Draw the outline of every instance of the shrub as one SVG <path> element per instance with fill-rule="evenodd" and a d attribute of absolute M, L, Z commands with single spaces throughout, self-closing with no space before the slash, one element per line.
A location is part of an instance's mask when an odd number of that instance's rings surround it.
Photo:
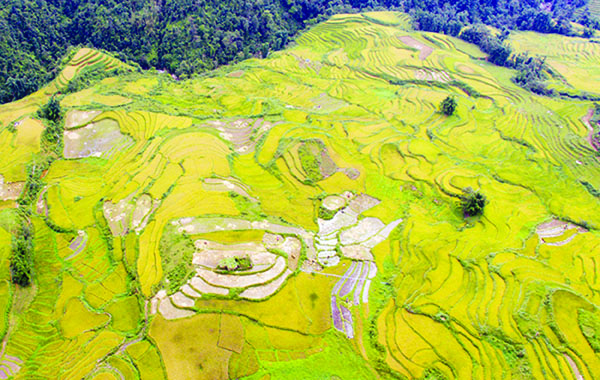
<path fill-rule="evenodd" d="M 243 271 L 248 270 L 252 268 L 252 263 L 249 257 L 245 256 L 237 257 L 230 257 L 222 259 L 218 264 L 217 269 L 220 271 L 226 272 L 239 271 Z"/>

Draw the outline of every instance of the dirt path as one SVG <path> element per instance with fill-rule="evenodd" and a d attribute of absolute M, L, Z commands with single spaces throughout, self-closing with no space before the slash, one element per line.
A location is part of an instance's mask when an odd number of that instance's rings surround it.
<path fill-rule="evenodd" d="M 594 110 L 592 107 L 588 112 L 582 119 L 583 123 L 585 124 L 589 131 L 588 135 L 587 140 L 590 145 L 595 151 L 599 151 L 598 143 L 594 141 L 593 134 L 594 136 L 594 129 L 590 122 L 594 114 Z"/>

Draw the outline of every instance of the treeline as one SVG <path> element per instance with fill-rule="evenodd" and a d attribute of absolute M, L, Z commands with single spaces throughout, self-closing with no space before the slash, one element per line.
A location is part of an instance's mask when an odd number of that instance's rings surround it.
<path fill-rule="evenodd" d="M 414 25 L 417 29 L 447 34 L 460 38 L 467 42 L 475 44 L 484 52 L 488 54 L 488 62 L 514 69 L 518 72 L 512 79 L 516 84 L 537 94 L 547 96 L 562 95 L 595 100 L 595 96 L 585 93 L 577 95 L 559 93 L 545 84 L 546 80 L 556 75 L 546 63 L 544 57 L 533 57 L 526 54 L 514 54 L 509 44 L 505 42 L 511 30 L 530 30 L 542 33 L 556 33 L 571 36 L 579 35 L 571 26 L 571 21 L 577 21 L 587 26 L 580 34 L 584 37 L 591 37 L 594 33 L 592 28 L 599 29 L 600 21 L 591 17 L 587 8 L 578 14 L 575 10 L 586 5 L 584 0 L 560 0 L 553 3 L 541 3 L 536 0 L 503 2 L 489 0 L 449 3 L 442 0 L 431 7 L 427 7 L 422 0 L 410 0 L 412 8 L 411 13 Z M 498 33 L 492 32 L 488 25 L 499 29 Z"/>
<path fill-rule="evenodd" d="M 295 33 L 305 26 L 305 22 L 332 11 L 336 6 L 328 1 L 292 0 L 59 0 L 5 0 L 0 10 L 0 103 L 18 99 L 34 91 L 57 74 L 56 64 L 70 46 L 86 45 L 114 52 L 120 60 L 137 62 L 144 69 L 152 67 L 164 69 L 181 77 L 211 69 L 220 65 L 252 57 L 265 57 L 269 51 L 283 48 Z"/>
<path fill-rule="evenodd" d="M 418 29 L 457 35 L 465 26 L 483 23 L 501 28 L 531 30 L 569 34 L 574 33 L 568 21 L 577 20 L 592 28 L 600 28 L 600 23 L 586 12 L 575 13 L 575 9 L 584 6 L 586 0 L 558 0 L 552 3 L 542 3 L 538 0 L 473 0 L 456 2 L 447 0 L 167 0 L 4 0 L 0 12 L 0 103 L 18 99 L 34 91 L 54 77 L 57 72 L 56 62 L 65 54 L 69 46 L 86 45 L 114 52 L 121 60 L 137 62 L 144 69 L 152 67 L 163 69 L 182 77 L 214 68 L 220 65 L 252 57 L 265 57 L 269 51 L 283 48 L 299 30 L 334 13 L 356 11 L 362 9 L 396 9 L 412 13 Z"/>
<path fill-rule="evenodd" d="M 544 2 L 537 0 L 504 1 L 500 0 L 476 0 L 460 1 L 438 0 L 406 0 L 404 6 L 412 16 L 416 27 L 422 30 L 442 33 L 457 36 L 463 27 L 475 24 L 484 24 L 493 26 L 499 29 L 536 31 L 542 33 L 555 33 L 574 36 L 579 34 L 571 26 L 572 21 L 578 22 L 589 28 L 600 29 L 600 21 L 592 16 L 586 6 L 587 0 L 557 0 L 550 2 Z M 583 32 L 589 36 L 592 32 L 588 30 Z"/>
<path fill-rule="evenodd" d="M 48 169 L 51 163 L 56 159 L 61 156 L 63 144 L 62 140 L 63 130 L 63 113 L 59 99 L 53 97 L 37 111 L 37 116 L 42 119 L 45 125 L 41 141 L 41 152 L 33 157 L 27 166 L 27 176 L 23 190 L 17 201 L 19 208 L 19 223 L 12 233 L 10 268 L 12 282 L 24 287 L 29 286 L 33 279 L 33 256 L 34 252 L 33 235 L 33 228 L 29 220 L 33 208 L 36 204 L 40 192 L 44 186 L 42 178 L 43 172 Z"/>

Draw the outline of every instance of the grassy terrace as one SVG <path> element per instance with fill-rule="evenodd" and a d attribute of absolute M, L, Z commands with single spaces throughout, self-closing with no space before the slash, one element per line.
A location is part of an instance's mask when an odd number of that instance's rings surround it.
<path fill-rule="evenodd" d="M 408 16 L 394 12 L 335 16 L 301 35 L 294 45 L 263 60 L 251 59 L 187 81 L 175 81 L 166 73 L 132 71 L 97 81 L 90 87 L 60 98 L 66 112 L 63 158 L 54 161 L 42 179 L 44 185 L 30 216 L 35 233 L 34 284 L 25 290 L 11 285 L 9 267 L 11 234 L 18 214 L 15 199 L 0 198 L 0 329 L 4 345 L 0 357 L 0 377 L 84 379 L 337 379 L 405 378 L 410 379 L 591 379 L 600 377 L 600 261 L 600 199 L 600 161 L 588 138 L 590 102 L 536 96 L 511 83 L 512 70 L 488 64 L 478 48 L 446 35 L 411 31 Z M 123 64 L 106 54 L 81 48 L 51 85 L 24 99 L 0 107 L 0 150 L 9 158 L 0 162 L 1 186 L 17 186 L 26 180 L 26 167 L 39 152 L 43 125 L 34 112 L 87 66 L 111 70 Z M 598 89 L 600 46 L 578 38 L 515 32 L 509 39 L 517 50 L 547 55 L 549 65 L 563 77 L 555 84 L 578 92 Z M 490 200 L 481 218 L 464 219 L 456 198 L 466 186 L 478 190 Z M 220 257 L 242 257 L 242 251 L 255 265 L 247 272 L 218 273 L 211 265 Z M 345 322 L 351 320 L 352 335 L 337 330 L 332 319 L 332 296 Z M 455 115 L 447 117 L 437 110 L 440 102 L 450 94 L 459 101 Z M 365 240 L 380 230 L 380 240 Z"/>

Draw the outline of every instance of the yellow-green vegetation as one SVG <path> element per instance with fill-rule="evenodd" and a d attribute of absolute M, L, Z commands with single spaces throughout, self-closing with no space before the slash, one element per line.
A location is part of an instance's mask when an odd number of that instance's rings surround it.
<path fill-rule="evenodd" d="M 552 86 L 579 98 L 541 97 L 513 84 L 514 71 L 488 63 L 477 47 L 448 36 L 411 30 L 409 16 L 391 11 L 335 16 L 301 34 L 289 48 L 181 82 L 163 72 L 134 72 L 110 56 L 87 48 L 75 53 L 55 82 L 24 99 L 0 107 L 0 150 L 8 157 L 0 163 L 1 186 L 25 181 L 47 151 L 43 136 L 47 124 L 36 113 L 58 91 L 74 91 L 57 97 L 65 112 L 63 140 L 54 144 L 63 152 L 42 172 L 34 202 L 17 206 L 14 199 L 0 201 L 0 330 L 5 348 L 0 357 L 15 378 L 178 379 L 554 379 L 600 379 L 600 280 L 598 256 L 600 249 L 600 160 L 589 138 L 595 104 L 580 95 L 598 93 L 600 45 L 578 38 L 513 31 L 508 39 L 517 51 L 546 55 L 553 72 Z M 10 282 L 9 258 L 12 236 L 23 219 L 33 230 L 32 285 L 24 288 Z M 202 254 L 218 255 L 221 250 L 230 258 L 244 260 L 245 271 L 231 270 L 218 280 L 242 279 L 249 272 L 261 281 L 238 286 L 194 282 L 199 271 L 210 271 Z M 360 239 L 364 230 L 400 221 L 368 250 Z M 476 212 L 466 216 L 460 199 L 467 188 L 483 196 Z M 333 307 L 351 321 L 352 333 L 335 330 L 332 320 L 332 294 L 339 294 Z M 266 297 L 243 298 L 244 288 L 278 284 Z M 339 261 L 325 269 L 315 260 L 326 248 Z M 456 109 L 446 116 L 438 107 L 445 98 L 456 100 Z M 93 65 L 111 76 L 86 76 L 84 67 Z M 370 208 L 358 212 L 349 200 L 361 197 Z M 355 243 L 351 249 L 341 245 L 339 232 Z M 336 233 L 316 235 L 330 224 L 337 225 Z M 221 247 L 203 250 L 203 243 Z M 357 256 L 342 256 L 342 248 Z"/>

